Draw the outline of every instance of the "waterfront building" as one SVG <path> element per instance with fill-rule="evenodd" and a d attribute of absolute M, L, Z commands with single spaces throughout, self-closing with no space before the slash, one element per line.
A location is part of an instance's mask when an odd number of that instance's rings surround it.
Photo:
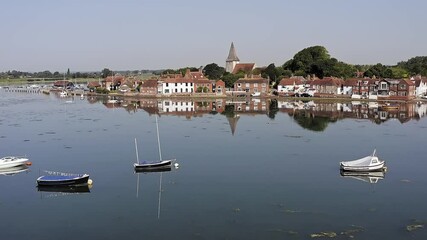
<path fill-rule="evenodd" d="M 383 79 L 378 82 L 378 99 L 381 100 L 411 100 L 415 98 L 416 96 L 416 90 L 415 83 L 410 80 L 406 79 Z"/>
<path fill-rule="evenodd" d="M 305 90 L 303 78 L 296 78 L 293 77 L 289 78 L 282 78 L 279 83 L 278 86 L 278 91 L 279 95 L 291 95 L 295 93 L 303 93 Z"/>
<path fill-rule="evenodd" d="M 269 80 L 261 77 L 260 75 L 253 75 L 249 76 L 249 78 L 246 74 L 244 78 L 242 78 L 238 79 L 234 84 L 234 91 L 240 92 L 244 91 L 248 94 L 252 94 L 256 92 L 262 93 L 260 94 L 263 95 L 268 95 L 269 91 Z"/>

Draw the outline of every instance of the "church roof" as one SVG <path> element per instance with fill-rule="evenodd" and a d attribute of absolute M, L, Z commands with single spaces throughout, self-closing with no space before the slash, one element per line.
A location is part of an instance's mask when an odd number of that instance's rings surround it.
<path fill-rule="evenodd" d="M 232 72 L 233 74 L 237 74 L 238 72 L 242 71 L 247 74 L 250 74 L 254 68 L 255 67 L 255 63 L 240 63 L 236 64 Z"/>
<path fill-rule="evenodd" d="M 237 56 L 236 51 L 234 45 L 234 44 L 232 41 L 230 49 L 229 54 L 226 60 L 227 62 L 234 61 L 240 61 L 238 57 Z"/>

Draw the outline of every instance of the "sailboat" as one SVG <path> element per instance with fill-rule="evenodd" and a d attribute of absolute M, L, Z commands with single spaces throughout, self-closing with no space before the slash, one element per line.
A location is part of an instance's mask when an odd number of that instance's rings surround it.
<path fill-rule="evenodd" d="M 135 137 L 135 145 L 137 161 L 138 162 L 134 163 L 134 167 L 135 171 L 154 171 L 158 170 L 162 171 L 163 169 L 161 168 L 170 168 L 173 161 L 177 160 L 175 159 L 162 160 L 160 141 L 159 135 L 158 120 L 156 115 L 156 120 L 157 140 L 158 144 L 159 158 L 161 158 L 157 161 L 153 161 L 149 162 L 145 161 L 141 162 L 139 160 L 137 144 L 137 141 Z"/>

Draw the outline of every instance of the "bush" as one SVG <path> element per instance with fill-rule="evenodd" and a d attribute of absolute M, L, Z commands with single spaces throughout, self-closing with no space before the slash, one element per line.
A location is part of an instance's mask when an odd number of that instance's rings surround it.
<path fill-rule="evenodd" d="M 109 93 L 109 89 L 108 91 L 107 89 L 102 87 L 97 87 L 99 88 L 96 88 L 95 92 L 101 94 L 108 94 Z"/>

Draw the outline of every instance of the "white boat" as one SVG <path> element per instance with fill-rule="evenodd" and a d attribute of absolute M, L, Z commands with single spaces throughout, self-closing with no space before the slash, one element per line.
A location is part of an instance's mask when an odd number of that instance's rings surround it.
<path fill-rule="evenodd" d="M 257 97 L 261 96 L 261 93 L 259 92 L 255 92 L 250 95 L 253 97 Z"/>
<path fill-rule="evenodd" d="M 26 164 L 29 160 L 28 158 L 22 157 L 11 156 L 7 156 L 0 159 L 0 168 L 9 168 Z"/>
<path fill-rule="evenodd" d="M 345 171 L 357 171 L 361 172 L 378 171 L 383 170 L 385 163 L 385 161 L 378 159 L 378 157 L 374 154 L 376 154 L 376 150 L 374 150 L 373 154 L 360 159 L 350 161 L 346 161 L 340 162 L 340 168 Z"/>
<path fill-rule="evenodd" d="M 67 97 L 68 93 L 65 91 L 61 91 L 60 93 L 60 97 Z"/>

